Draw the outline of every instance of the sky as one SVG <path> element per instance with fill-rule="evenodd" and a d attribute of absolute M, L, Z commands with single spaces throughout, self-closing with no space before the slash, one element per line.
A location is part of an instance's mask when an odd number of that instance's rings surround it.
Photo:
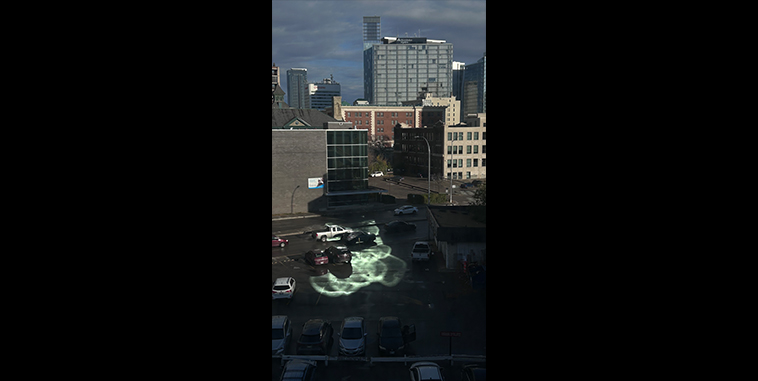
<path fill-rule="evenodd" d="M 470 64 L 480 59 L 486 51 L 486 0 L 379 0 L 361 1 L 339 0 L 272 0 L 272 60 L 280 69 L 280 82 L 283 89 L 287 93 L 286 71 L 292 68 L 307 68 L 309 83 L 320 82 L 332 74 L 335 81 L 341 83 L 342 99 L 352 104 L 355 99 L 363 98 L 362 24 L 364 16 L 381 16 L 381 36 L 404 37 L 417 36 L 443 40 L 453 44 L 453 60 Z"/>

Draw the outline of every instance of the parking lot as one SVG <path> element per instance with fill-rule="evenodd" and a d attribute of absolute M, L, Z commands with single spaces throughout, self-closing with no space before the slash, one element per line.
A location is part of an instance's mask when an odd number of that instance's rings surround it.
<path fill-rule="evenodd" d="M 314 225 L 314 221 L 303 220 L 298 223 L 288 222 L 287 229 L 301 233 L 287 235 L 291 246 L 272 249 L 272 279 L 291 276 L 297 280 L 297 289 L 292 299 L 272 300 L 272 315 L 287 315 L 292 322 L 293 336 L 284 354 L 295 354 L 297 340 L 307 319 L 318 318 L 330 320 L 335 330 L 333 345 L 329 350 L 329 356 L 338 356 L 338 338 L 336 334 L 343 318 L 350 316 L 361 316 L 366 320 L 368 331 L 366 357 L 378 357 L 377 328 L 379 318 L 385 316 L 398 316 L 404 324 L 413 324 L 416 328 L 416 341 L 410 343 L 407 355 L 414 356 L 448 355 L 451 338 L 440 336 L 441 331 L 461 332 L 461 336 L 452 339 L 452 354 L 485 355 L 485 291 L 471 289 L 457 273 L 440 268 L 440 258 L 433 256 L 430 262 L 410 263 L 410 251 L 414 242 L 427 240 L 427 227 L 425 211 L 421 210 L 418 215 L 395 218 L 391 213 L 379 212 L 363 220 L 368 215 L 333 218 L 330 222 L 350 227 L 346 222 L 364 226 L 357 228 L 377 235 L 376 244 L 367 246 L 351 248 L 353 259 L 351 264 L 332 264 L 313 266 L 302 261 L 302 255 L 309 249 L 324 249 L 337 242 L 321 243 L 302 233 Z M 381 363 L 370 365 L 364 361 L 355 362 L 335 361 L 326 366 L 322 360 L 318 362 L 317 379 L 359 379 L 369 380 L 408 379 L 408 368 L 412 360 L 406 365 L 399 363 Z M 417 226 L 416 232 L 385 234 L 383 224 L 393 219 L 413 221 Z M 452 365 L 442 361 L 447 379 L 456 379 L 461 364 Z M 277 380 L 282 370 L 280 358 L 272 359 L 272 379 Z"/>

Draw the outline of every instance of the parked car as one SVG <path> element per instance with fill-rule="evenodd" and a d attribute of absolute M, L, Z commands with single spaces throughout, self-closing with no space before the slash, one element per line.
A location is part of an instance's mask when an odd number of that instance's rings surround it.
<path fill-rule="evenodd" d="M 473 183 L 464 183 L 460 185 L 460 188 L 472 188 L 474 187 Z"/>
<path fill-rule="evenodd" d="M 292 277 L 282 277 L 275 280 L 272 286 L 272 299 L 276 299 L 285 298 L 291 299 L 295 293 L 296 287 L 296 280 Z"/>
<path fill-rule="evenodd" d="M 313 381 L 317 362 L 313 361 L 296 359 L 288 361 L 285 365 L 280 378 L 280 381 Z"/>
<path fill-rule="evenodd" d="M 313 266 L 326 264 L 330 261 L 327 255 L 323 250 L 311 250 L 304 255 L 304 259 Z"/>
<path fill-rule="evenodd" d="M 288 241 L 289 240 L 280 238 L 272 234 L 272 247 L 285 247 L 288 243 Z"/>
<path fill-rule="evenodd" d="M 441 367 L 437 364 L 433 362 L 417 362 L 412 364 L 409 370 L 410 372 L 410 377 L 411 381 L 444 381 L 441 371 Z"/>
<path fill-rule="evenodd" d="M 473 186 L 477 187 L 481 185 L 482 183 L 483 185 L 483 182 L 479 180 L 474 180 L 471 182 Z"/>
<path fill-rule="evenodd" d="M 282 354 L 291 340 L 292 332 L 291 322 L 286 315 L 276 315 L 272 317 L 272 355 L 277 355 Z"/>
<path fill-rule="evenodd" d="M 360 231 L 350 233 L 342 238 L 344 243 L 348 245 L 355 245 L 372 243 L 376 240 L 376 235 L 372 233 L 368 233 Z"/>
<path fill-rule="evenodd" d="M 413 247 L 411 251 L 411 258 L 412 262 L 423 261 L 429 261 L 430 257 L 431 249 L 428 242 L 419 241 L 421 242 L 415 242 Z"/>
<path fill-rule="evenodd" d="M 415 231 L 417 226 L 413 223 L 402 221 L 396 220 L 390 222 L 385 225 L 385 231 L 388 233 L 396 232 Z"/>
<path fill-rule="evenodd" d="M 352 229 L 333 224 L 325 224 L 326 229 L 321 232 L 312 232 L 312 237 L 317 240 L 324 242 L 331 238 L 338 238 L 348 233 L 354 232 Z"/>
<path fill-rule="evenodd" d="M 326 355 L 333 342 L 333 329 L 330 322 L 328 320 L 320 319 L 309 319 L 303 326 L 302 334 L 297 342 L 297 355 L 317 354 Z"/>
<path fill-rule="evenodd" d="M 325 251 L 330 262 L 335 263 L 344 263 L 351 264 L 352 255 L 351 251 L 345 246 L 331 246 L 325 250 Z"/>
<path fill-rule="evenodd" d="M 339 354 L 344 355 L 361 355 L 365 354 L 366 340 L 367 333 L 365 321 L 362 317 L 348 317 L 343 320 L 340 330 L 338 334 L 339 338 Z"/>
<path fill-rule="evenodd" d="M 464 381 L 486 381 L 486 368 L 479 367 L 477 363 L 463 366 L 461 379 Z"/>
<path fill-rule="evenodd" d="M 382 354 L 394 355 L 404 353 L 408 344 L 416 339 L 415 325 L 405 326 L 401 326 L 400 318 L 392 316 L 381 317 L 379 321 L 377 334 L 379 337 L 378 343 L 379 353 Z"/>
<path fill-rule="evenodd" d="M 382 171 L 376 171 L 370 174 L 371 177 L 382 177 L 384 175 Z"/>
<path fill-rule="evenodd" d="M 394 215 L 415 214 L 419 211 L 416 207 L 409 205 L 405 205 L 394 210 Z"/>

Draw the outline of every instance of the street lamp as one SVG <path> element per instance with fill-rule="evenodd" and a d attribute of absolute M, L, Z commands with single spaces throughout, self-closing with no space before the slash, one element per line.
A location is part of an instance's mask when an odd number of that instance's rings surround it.
<path fill-rule="evenodd" d="M 419 136 L 414 136 L 415 139 L 421 138 L 422 139 L 426 142 L 428 149 L 428 190 L 427 205 L 430 205 L 430 188 L 431 190 L 430 184 L 431 178 L 430 174 L 431 170 L 431 152 L 430 145 L 428 141 L 425 137 Z"/>
<path fill-rule="evenodd" d="M 295 189 L 293 191 L 291 198 L 291 214 L 294 214 L 293 210 L 294 196 L 295 192 L 299 187 L 299 185 L 297 185 Z"/>

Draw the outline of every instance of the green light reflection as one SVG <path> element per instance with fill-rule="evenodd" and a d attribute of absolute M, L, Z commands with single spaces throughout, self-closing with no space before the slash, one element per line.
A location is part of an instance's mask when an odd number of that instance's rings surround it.
<path fill-rule="evenodd" d="M 388 287 L 392 287 L 398 284 L 402 279 L 407 267 L 406 262 L 392 255 L 390 246 L 384 245 L 379 233 L 379 228 L 375 226 L 369 226 L 359 229 L 376 235 L 376 245 L 368 247 L 362 250 L 351 250 L 353 256 L 351 261 L 352 267 L 352 274 L 347 278 L 338 278 L 330 273 L 316 277 L 310 277 L 309 281 L 313 288 L 324 296 L 335 297 L 351 294 L 376 282 Z M 375 224 L 374 220 L 360 222 L 360 225 Z"/>

